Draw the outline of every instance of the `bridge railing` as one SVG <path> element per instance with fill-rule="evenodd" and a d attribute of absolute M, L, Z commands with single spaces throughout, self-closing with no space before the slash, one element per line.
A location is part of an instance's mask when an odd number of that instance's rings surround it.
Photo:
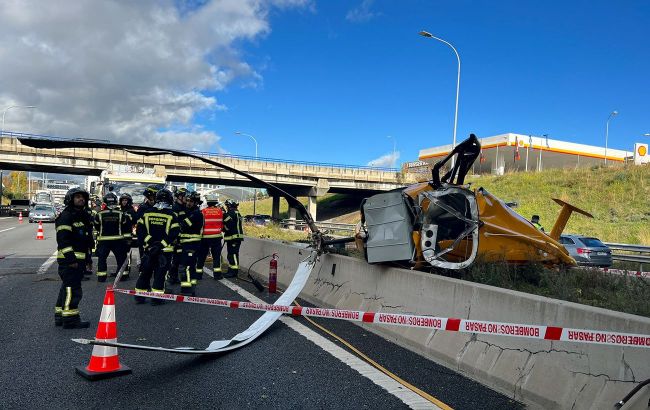
<path fill-rule="evenodd" d="M 269 162 L 293 165 L 302 165 L 344 169 L 359 170 L 380 171 L 394 173 L 400 172 L 400 169 L 387 167 L 362 166 L 358 165 L 350 165 L 334 163 L 304 161 L 280 159 L 276 158 L 260 157 L 241 155 L 218 153 L 203 151 L 181 150 L 186 153 L 218 159 L 218 158 L 239 159 L 249 161 Z M 45 138 L 60 141 L 99 142 L 110 142 L 109 140 L 101 139 L 75 138 L 67 138 L 45 135 L 24 133 L 9 131 L 3 131 L 1 136 L 6 136 L 14 138 Z"/>

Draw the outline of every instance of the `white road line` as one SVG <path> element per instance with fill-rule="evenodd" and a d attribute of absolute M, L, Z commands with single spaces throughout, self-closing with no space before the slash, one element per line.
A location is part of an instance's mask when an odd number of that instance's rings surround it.
<path fill-rule="evenodd" d="M 0 217 L 0 220 L 9 219 L 13 217 L 11 217 Z"/>
<path fill-rule="evenodd" d="M 15 227 L 10 227 L 12 228 L 3 229 L 5 230 L 0 230 L 0 233 L 8 231 L 17 228 Z"/>
<path fill-rule="evenodd" d="M 288 316 L 282 316 L 279 320 L 292 329 L 307 339 L 357 372 L 399 399 L 408 406 L 414 409 L 440 409 L 437 406 L 408 389 L 367 363 L 332 342 L 324 337 Z M 223 279 L 219 282 L 254 303 L 267 303 L 237 285 L 227 280 Z M 204 268 L 205 273 L 212 276 L 212 272 L 208 269 Z"/>
<path fill-rule="evenodd" d="M 38 270 L 36 273 L 40 275 L 46 273 L 47 271 L 50 267 L 56 260 L 58 251 L 55 251 Z"/>

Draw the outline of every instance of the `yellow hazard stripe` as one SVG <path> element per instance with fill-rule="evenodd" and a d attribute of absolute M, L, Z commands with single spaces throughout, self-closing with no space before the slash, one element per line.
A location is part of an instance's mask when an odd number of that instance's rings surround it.
<path fill-rule="evenodd" d="M 56 228 L 56 230 L 57 232 L 65 230 L 72 231 L 72 227 L 68 225 L 61 225 Z"/>

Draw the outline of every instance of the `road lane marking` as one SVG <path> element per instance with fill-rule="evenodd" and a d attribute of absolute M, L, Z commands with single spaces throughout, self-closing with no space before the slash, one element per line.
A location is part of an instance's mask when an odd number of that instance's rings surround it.
<path fill-rule="evenodd" d="M 58 251 L 54 251 L 54 252 L 41 266 L 36 273 L 40 275 L 45 273 L 56 260 L 57 258 Z"/>
<path fill-rule="evenodd" d="M 290 317 L 284 316 L 278 319 L 290 328 L 298 333 L 363 376 L 367 378 L 375 384 L 381 387 L 410 407 L 416 409 L 441 409 L 416 393 L 410 390 L 369 364 L 343 349 L 321 335 L 298 322 Z M 219 282 L 254 303 L 266 303 L 237 285 L 227 280 L 223 279 Z M 204 268 L 205 273 L 212 276 L 212 272 Z"/>
<path fill-rule="evenodd" d="M 17 228 L 15 227 L 10 227 L 12 228 L 8 228 L 6 229 L 0 230 L 0 233 L 8 231 Z"/>
<path fill-rule="evenodd" d="M 0 217 L 0 220 L 3 220 L 13 218 L 11 217 Z"/>

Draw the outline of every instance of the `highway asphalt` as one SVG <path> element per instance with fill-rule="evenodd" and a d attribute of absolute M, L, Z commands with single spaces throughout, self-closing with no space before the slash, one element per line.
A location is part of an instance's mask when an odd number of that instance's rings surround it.
<path fill-rule="evenodd" d="M 259 339 L 247 346 L 227 354 L 203 357 L 120 349 L 120 360 L 134 370 L 132 375 L 90 383 L 75 373 L 74 366 L 88 364 L 92 348 L 71 342 L 71 338 L 93 338 L 100 312 L 106 284 L 97 283 L 95 279 L 83 282 L 84 296 L 80 306 L 83 318 L 91 322 L 91 329 L 64 330 L 53 325 L 53 306 L 60 283 L 56 261 L 42 274 L 38 272 L 56 249 L 53 224 L 44 224 L 45 241 L 35 240 L 37 224 L 17 224 L 16 218 L 0 219 L 0 344 L 2 351 L 0 409 L 34 408 L 138 408 L 190 406 L 194 408 L 408 408 L 407 403 L 373 381 L 373 374 L 363 375 L 297 331 L 287 321 L 277 322 Z M 161 306 L 136 305 L 130 296 L 116 294 L 116 311 L 119 342 L 171 347 L 183 346 L 206 347 L 212 340 L 228 339 L 244 329 L 260 316 L 259 312 L 169 302 Z M 459 374 L 398 346 L 351 323 L 323 319 L 316 321 L 344 339 L 390 371 L 449 406 L 459 409 L 488 409 L 521 408 L 521 404 Z M 199 283 L 199 296 L 236 300 L 244 300 L 243 295 L 208 277 Z M 344 349 L 349 349 L 302 318 L 291 319 Z M 234 283 L 268 302 L 276 297 L 257 292 L 250 284 L 234 279 Z M 132 288 L 135 282 L 133 278 L 121 287 Z"/>

